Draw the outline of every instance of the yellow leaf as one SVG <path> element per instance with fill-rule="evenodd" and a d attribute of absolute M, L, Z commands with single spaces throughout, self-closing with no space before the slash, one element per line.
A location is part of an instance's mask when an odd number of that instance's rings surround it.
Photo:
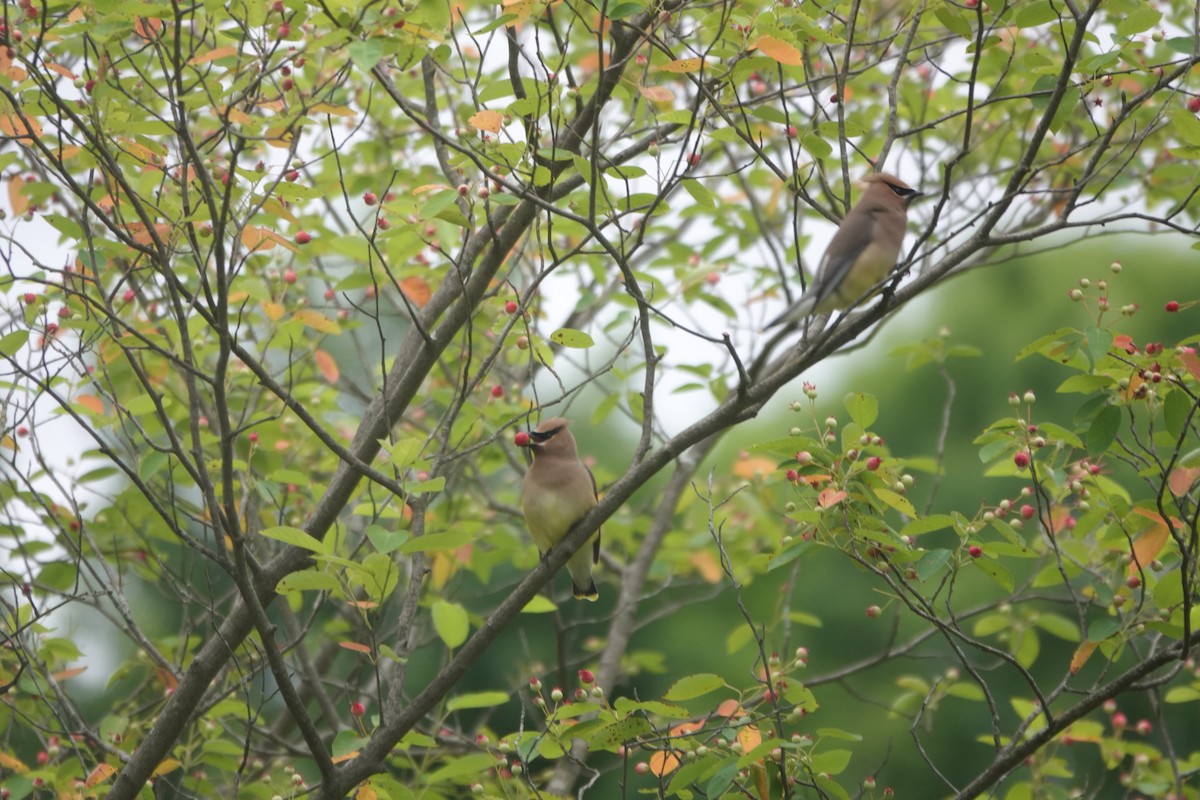
<path fill-rule="evenodd" d="M 251 252 L 255 252 L 269 250 L 275 247 L 277 241 L 268 235 L 268 229 L 261 226 L 248 226 L 243 229 L 240 239 L 243 245 Z"/>
<path fill-rule="evenodd" d="M 280 304 L 267 301 L 262 301 L 261 306 L 268 319 L 275 323 L 282 317 L 285 312 L 284 307 Z"/>
<path fill-rule="evenodd" d="M 656 776 L 661 777 L 670 773 L 678 767 L 679 763 L 679 759 L 672 753 L 668 751 L 655 751 L 650 756 L 648 764 L 650 772 Z"/>
<path fill-rule="evenodd" d="M 326 351 L 319 349 L 314 352 L 314 358 L 317 368 L 328 383 L 334 384 L 338 381 L 339 375 L 339 370 L 335 359 Z"/>
<path fill-rule="evenodd" d="M 23 177 L 17 175 L 10 179 L 8 186 L 8 191 L 10 206 L 16 216 L 20 216 L 26 213 L 29 206 L 28 198 L 22 192 L 26 182 Z"/>
<path fill-rule="evenodd" d="M 309 109 L 310 113 L 322 113 L 334 116 L 349 117 L 355 117 L 357 112 L 345 106 L 332 105 L 327 103 L 316 103 Z"/>
<path fill-rule="evenodd" d="M 92 395 L 83 394 L 77 396 L 75 400 L 76 404 L 95 414 L 100 415 L 104 413 L 104 404 L 100 399 Z"/>
<path fill-rule="evenodd" d="M 29 768 L 19 759 L 5 752 L 0 751 L 0 767 L 18 773 L 23 773 L 28 772 Z"/>
<path fill-rule="evenodd" d="M 705 64 L 704 59 L 698 58 L 686 58 L 673 60 L 663 65 L 654 68 L 654 72 L 664 72 L 680 74 L 691 73 L 700 70 Z"/>
<path fill-rule="evenodd" d="M 181 764 L 177 759 L 172 758 L 168 758 L 158 764 L 152 773 L 155 777 L 168 774 L 180 768 Z"/>
<path fill-rule="evenodd" d="M 426 184 L 414 188 L 412 194 L 416 196 L 433 191 L 441 191 L 452 190 L 452 186 L 441 184 Z"/>
<path fill-rule="evenodd" d="M 263 199 L 262 210 L 267 214 L 281 218 L 293 223 L 297 223 L 298 219 L 291 211 L 278 201 L 271 198 Z"/>
<path fill-rule="evenodd" d="M 1069 668 L 1071 674 L 1076 674 L 1082 668 L 1093 652 L 1098 646 L 1100 642 L 1085 641 L 1078 646 L 1071 660 Z"/>
<path fill-rule="evenodd" d="M 302 309 L 294 313 L 293 318 L 301 322 L 305 325 L 321 332 L 336 335 L 341 334 L 340 326 L 334 321 L 326 317 L 318 311 L 311 309 Z"/>
<path fill-rule="evenodd" d="M 803 58 L 801 53 L 794 45 L 772 36 L 765 35 L 760 37 L 756 45 L 757 49 L 765 55 L 786 66 L 797 66 L 803 64 Z"/>
<path fill-rule="evenodd" d="M 238 48 L 235 44 L 221 47 L 215 48 L 194 57 L 190 59 L 187 63 L 193 66 L 205 63 L 219 59 L 238 55 Z"/>
<path fill-rule="evenodd" d="M 673 101 L 675 97 L 674 93 L 669 89 L 665 87 L 655 86 L 639 86 L 639 91 L 643 97 L 652 102 L 659 103 L 669 103 Z"/>
<path fill-rule="evenodd" d="M 290 149 L 296 133 L 287 126 L 276 126 L 269 129 L 265 132 L 264 136 L 268 144 L 279 149 Z"/>
<path fill-rule="evenodd" d="M 108 764 L 102 763 L 96 766 L 88 775 L 85 780 L 85 787 L 93 787 L 108 780 L 115 774 L 115 768 Z"/>
<path fill-rule="evenodd" d="M 4 435 L 0 440 L 0 447 L 15 452 L 17 449 L 16 441 L 9 435 Z"/>
<path fill-rule="evenodd" d="M 503 121 L 503 114 L 497 111 L 491 110 L 482 110 L 471 116 L 467 121 L 470 125 L 478 130 L 483 130 L 498 133 L 502 127 Z"/>
<path fill-rule="evenodd" d="M 743 727 L 738 730 L 737 737 L 743 748 L 743 753 L 748 753 L 758 746 L 762 743 L 762 737 L 758 730 L 755 726 L 751 725 Z"/>

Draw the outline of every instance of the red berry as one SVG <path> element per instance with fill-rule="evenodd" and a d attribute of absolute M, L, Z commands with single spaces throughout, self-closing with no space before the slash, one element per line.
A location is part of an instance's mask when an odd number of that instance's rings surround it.
<path fill-rule="evenodd" d="M 785 475 L 787 480 L 792 483 L 796 483 L 799 479 L 799 474 L 796 470 L 792 469 L 787 469 Z"/>
<path fill-rule="evenodd" d="M 874 471 L 878 469 L 881 463 L 881 458 L 877 456 L 872 456 L 867 459 L 866 464 L 868 470 Z"/>
<path fill-rule="evenodd" d="M 295 239 L 296 243 L 302 245 L 308 244 L 311 240 L 311 235 L 304 231 L 300 231 L 296 234 Z"/>
<path fill-rule="evenodd" d="M 514 437 L 514 444 L 519 447 L 524 447 L 529 445 L 530 441 L 530 437 L 528 433 L 524 431 L 518 431 Z"/>
<path fill-rule="evenodd" d="M 1015 454 L 1013 460 L 1018 469 L 1024 469 L 1028 467 L 1030 462 L 1030 455 L 1026 452 L 1022 451 Z"/>
<path fill-rule="evenodd" d="M 290 35 L 290 23 L 284 22 L 278 26 L 277 35 L 281 38 L 285 38 Z"/>
<path fill-rule="evenodd" d="M 1194 113 L 1200 113 L 1200 97 L 1193 97 L 1188 100 L 1187 106 L 1188 110 Z"/>
<path fill-rule="evenodd" d="M 336 296 L 336 291 L 332 288 L 327 288 L 324 292 L 324 299 L 328 301 L 329 300 L 333 300 Z"/>
<path fill-rule="evenodd" d="M 1035 515 L 1035 509 L 1031 505 L 1023 504 L 1020 508 L 1020 514 L 1022 519 L 1029 520 Z"/>
<path fill-rule="evenodd" d="M 1118 711 L 1111 716 L 1111 723 L 1115 729 L 1124 729 L 1127 725 L 1127 718 L 1125 714 Z"/>
<path fill-rule="evenodd" d="M 28 435 L 29 429 L 25 426 L 19 426 L 16 432 L 19 437 L 24 437 Z"/>
<path fill-rule="evenodd" d="M 1141 581 L 1140 577 L 1136 575 L 1132 575 L 1127 579 L 1126 584 L 1130 589 L 1135 589 L 1141 586 Z"/>
<path fill-rule="evenodd" d="M 1180 307 L 1179 301 L 1172 301 L 1166 302 L 1165 308 L 1166 312 L 1170 313 L 1174 313 L 1178 311 Z M 1197 98 L 1197 101 L 1200 102 L 1200 98 Z"/>
<path fill-rule="evenodd" d="M 505 312 L 511 315 L 516 313 L 519 308 L 518 304 L 514 301 L 510 300 L 505 303 Z"/>
<path fill-rule="evenodd" d="M 278 13 L 284 13 L 284 5 L 282 0 L 275 0 L 272 5 L 272 10 Z"/>
<path fill-rule="evenodd" d="M 355 717 L 360 717 L 364 715 L 366 710 L 363 703 L 356 701 L 350 705 L 350 714 Z"/>
<path fill-rule="evenodd" d="M 32 305 L 36 303 L 38 299 L 37 295 L 32 292 L 26 292 L 24 295 L 24 302 L 28 305 Z"/>
<path fill-rule="evenodd" d="M 364 194 L 362 199 L 366 205 L 371 206 L 375 205 L 378 201 L 377 195 L 373 192 L 368 191 Z"/>
<path fill-rule="evenodd" d="M 786 131 L 788 138 L 794 139 L 797 137 L 798 133 L 796 126 L 790 125 L 786 127 Z"/>
<path fill-rule="evenodd" d="M 969 555 L 973 558 L 980 558 L 983 552 L 981 547 L 977 545 L 973 545 L 968 548 Z"/>
<path fill-rule="evenodd" d="M 248 437 L 249 441 L 253 444 L 259 442 L 259 435 L 255 432 L 251 432 Z"/>
<path fill-rule="evenodd" d="M 687 158 L 687 164 L 689 168 L 697 166 L 701 160 L 701 155 L 698 153 L 690 153 Z"/>
<path fill-rule="evenodd" d="M 578 676 L 581 683 L 585 685 L 589 685 L 595 682 L 595 676 L 593 672 L 587 669 L 580 669 L 578 672 Z"/>
<path fill-rule="evenodd" d="M 128 288 L 123 294 L 123 298 L 124 302 L 128 303 L 133 301 L 136 296 L 134 290 Z"/>
<path fill-rule="evenodd" d="M 504 392 L 503 387 L 499 385 L 494 385 L 491 390 L 491 396 L 494 398 L 499 398 L 503 396 Z"/>
<path fill-rule="evenodd" d="M 64 305 L 59 308 L 57 313 L 58 313 L 59 318 L 64 319 L 68 318 L 71 314 L 70 308 Z"/>
<path fill-rule="evenodd" d="M 296 170 L 289 170 L 285 175 L 285 179 L 289 182 L 294 182 L 299 179 L 300 173 Z"/>
<path fill-rule="evenodd" d="M 286 269 L 283 274 L 282 278 L 285 283 L 290 284 L 294 284 L 297 279 L 297 275 L 294 270 L 290 269 Z M 299 241 L 299 236 L 297 238 Z"/>
<path fill-rule="evenodd" d="M 291 91 L 294 87 L 294 83 L 293 79 L 289 78 L 285 78 L 281 83 L 281 88 L 285 91 Z"/>
<path fill-rule="evenodd" d="M 52 322 L 48 324 L 46 329 L 48 334 L 52 335 L 58 332 L 59 326 L 55 323 Z"/>

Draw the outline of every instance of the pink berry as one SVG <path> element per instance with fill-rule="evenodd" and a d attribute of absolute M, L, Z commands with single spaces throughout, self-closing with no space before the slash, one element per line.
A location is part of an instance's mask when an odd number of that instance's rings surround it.
<path fill-rule="evenodd" d="M 788 482 L 794 483 L 798 482 L 799 478 L 799 474 L 796 470 L 792 469 L 788 469 L 785 473 L 785 477 Z"/>
<path fill-rule="evenodd" d="M 356 701 L 350 705 L 350 714 L 355 717 L 360 717 L 364 715 L 366 710 L 363 703 Z"/>
<path fill-rule="evenodd" d="M 290 284 L 294 284 L 297 279 L 297 275 L 293 269 L 286 269 L 283 274 L 282 278 L 285 283 Z M 296 239 L 299 240 L 299 235 Z"/>
<path fill-rule="evenodd" d="M 519 447 L 524 447 L 529 445 L 530 441 L 530 437 L 528 433 L 524 431 L 518 431 L 514 437 L 514 444 Z"/>
<path fill-rule="evenodd" d="M 505 312 L 511 315 L 516 313 L 519 308 L 518 304 L 514 301 L 510 300 L 505 303 Z"/>
<path fill-rule="evenodd" d="M 25 437 L 29 434 L 29 429 L 25 426 L 19 426 L 16 432 L 19 437 Z"/>
<path fill-rule="evenodd" d="M 255 432 L 251 432 L 248 437 L 249 441 L 253 444 L 256 444 L 259 440 L 259 435 Z"/>
<path fill-rule="evenodd" d="M 1029 520 L 1035 515 L 1035 509 L 1031 505 L 1023 504 L 1020 508 L 1020 514 L 1022 519 Z"/>
<path fill-rule="evenodd" d="M 868 470 L 873 471 L 877 470 L 881 464 L 881 458 L 877 456 L 872 456 L 867 459 L 866 464 Z"/>
<path fill-rule="evenodd" d="M 327 288 L 324 292 L 324 299 L 328 301 L 332 300 L 336 297 L 336 293 L 333 288 Z"/>
<path fill-rule="evenodd" d="M 1026 452 L 1022 451 L 1015 454 L 1013 460 L 1018 469 L 1024 469 L 1028 467 L 1030 462 L 1030 455 Z"/>
<path fill-rule="evenodd" d="M 295 239 L 296 243 L 301 245 L 305 245 L 311 242 L 311 235 L 304 231 L 300 231 L 296 234 Z"/>
<path fill-rule="evenodd" d="M 373 192 L 368 191 L 364 194 L 362 199 L 366 205 L 371 206 L 375 205 L 378 201 L 377 195 Z"/>
<path fill-rule="evenodd" d="M 128 303 L 133 301 L 136 296 L 135 292 L 131 289 L 127 289 L 123 294 L 123 298 L 124 302 Z"/>
<path fill-rule="evenodd" d="M 32 305 L 36 303 L 38 299 L 37 295 L 32 292 L 26 292 L 24 295 L 24 302 L 28 305 Z"/>

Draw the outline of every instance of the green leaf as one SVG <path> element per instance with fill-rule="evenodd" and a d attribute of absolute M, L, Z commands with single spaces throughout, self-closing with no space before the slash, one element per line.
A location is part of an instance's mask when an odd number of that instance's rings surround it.
<path fill-rule="evenodd" d="M 1098 456 L 1106 452 L 1114 441 L 1121 424 L 1122 416 L 1120 409 L 1112 405 L 1106 405 L 1099 412 L 1093 420 L 1085 436 L 1087 452 L 1094 456 Z"/>
<path fill-rule="evenodd" d="M 1106 388 L 1115 385 L 1114 379 L 1106 375 L 1079 374 L 1071 377 L 1062 382 L 1055 391 L 1059 393 L 1079 393 L 1090 394 Z"/>
<path fill-rule="evenodd" d="M 590 739 L 589 743 L 593 748 L 611 751 L 624 744 L 652 731 L 652 727 L 649 721 L 643 717 L 637 716 L 619 720 L 598 730 Z"/>
<path fill-rule="evenodd" d="M 872 395 L 866 393 L 858 392 L 849 394 L 844 399 L 844 404 L 852 419 L 863 431 L 867 431 L 876 420 L 878 415 L 878 400 Z"/>
<path fill-rule="evenodd" d="M 335 576 L 320 570 L 310 569 L 291 573 L 280 580 L 276 587 L 276 592 L 280 594 L 308 591 L 335 592 L 339 587 L 339 582 Z"/>
<path fill-rule="evenodd" d="M 917 513 L 915 508 L 908 499 L 894 491 L 882 488 L 875 488 L 872 490 L 876 497 L 877 497 L 889 506 L 903 514 L 910 517 L 914 517 Z"/>
<path fill-rule="evenodd" d="M 1162 16 L 1161 12 L 1155 9 L 1148 4 L 1140 4 L 1135 9 L 1125 15 L 1123 19 L 1117 24 L 1116 31 L 1117 35 L 1128 38 L 1147 30 L 1158 23 Z"/>
<path fill-rule="evenodd" d="M 346 50 L 352 63 L 360 70 L 364 72 L 369 72 L 382 60 L 386 53 L 383 43 L 377 39 L 366 39 L 353 42 L 347 46 Z"/>
<path fill-rule="evenodd" d="M 1178 438 L 1182 433 L 1188 417 L 1192 409 L 1192 401 L 1182 390 L 1174 389 L 1167 393 L 1164 402 L 1164 422 L 1169 433 L 1174 437 Z"/>
<path fill-rule="evenodd" d="M 1040 613 L 1035 621 L 1038 626 L 1055 637 L 1071 642 L 1080 642 L 1080 635 L 1077 623 L 1057 614 L 1051 613 Z"/>
<path fill-rule="evenodd" d="M 900 535 L 913 537 L 955 526 L 954 518 L 946 514 L 935 514 L 927 517 L 912 520 L 904 525 L 900 531 Z"/>
<path fill-rule="evenodd" d="M 470 776 L 486 773 L 495 767 L 496 757 L 487 753 L 472 753 L 460 757 L 452 758 L 442 767 L 424 775 L 421 782 L 425 786 L 432 786 L 436 784 Z"/>
<path fill-rule="evenodd" d="M 937 574 L 948 564 L 952 557 L 951 551 L 946 549 L 938 549 L 927 552 L 917 563 L 916 568 L 919 580 L 924 581 Z"/>
<path fill-rule="evenodd" d="M 409 555 L 419 552 L 442 551 L 456 550 L 474 539 L 474 532 L 467 530 L 458 530 L 420 536 L 413 538 L 400 547 L 400 552 L 405 555 Z"/>
<path fill-rule="evenodd" d="M 509 693 L 501 691 L 487 691 L 483 692 L 469 693 L 451 697 L 446 704 L 446 709 L 451 712 L 463 709 L 486 708 L 502 705 L 510 699 Z"/>
<path fill-rule="evenodd" d="M 558 606 L 550 599 L 542 595 L 535 595 L 522 609 L 522 613 L 529 613 L 533 614 L 542 613 L 548 613 L 557 610 Z"/>
<path fill-rule="evenodd" d="M 849 764 L 852 754 L 850 750 L 832 750 L 813 755 L 809 766 L 813 771 L 833 775 L 841 773 Z"/>
<path fill-rule="evenodd" d="M 433 605 L 431 611 L 434 628 L 444 643 L 451 649 L 456 648 L 466 641 L 469 630 L 469 620 L 467 612 L 461 605 L 438 599 Z"/>
<path fill-rule="evenodd" d="M 325 553 L 325 548 L 322 542 L 301 529 L 289 526 L 277 526 L 261 530 L 261 535 L 278 541 L 316 553 Z"/>
<path fill-rule="evenodd" d="M 686 179 L 682 181 L 683 187 L 692 197 L 695 202 L 699 205 L 708 208 L 716 208 L 716 200 L 710 191 L 698 181 L 694 179 Z"/>
<path fill-rule="evenodd" d="M 1089 624 L 1087 635 L 1088 641 L 1095 642 L 1101 642 L 1111 637 L 1119 632 L 1121 628 L 1120 623 L 1113 619 L 1107 618 L 1099 618 Z"/>
<path fill-rule="evenodd" d="M 681 678 L 675 682 L 663 696 L 665 700 L 679 702 L 702 696 L 725 686 L 725 681 L 721 676 L 714 674 L 695 674 Z"/>
<path fill-rule="evenodd" d="M 595 343 L 592 337 L 585 332 L 568 328 L 561 328 L 550 334 L 550 340 L 565 347 L 579 349 L 584 349 L 592 347 Z"/>
<path fill-rule="evenodd" d="M 988 558 L 980 558 L 971 560 L 985 574 L 1005 590 L 1011 592 L 1015 586 L 1013 577 L 1009 569 L 999 562 Z"/>
<path fill-rule="evenodd" d="M 365 532 L 368 539 L 379 553 L 389 554 L 405 543 L 410 537 L 409 532 L 404 530 L 390 530 L 378 524 L 373 524 L 368 526 Z"/>
<path fill-rule="evenodd" d="M 25 344 L 29 337 L 29 330 L 17 330 L 0 338 L 0 355 L 7 357 L 13 357 Z"/>
<path fill-rule="evenodd" d="M 1038 0 L 1034 2 L 1027 2 L 1019 7 L 1013 19 L 1015 24 L 1021 28 L 1036 27 L 1059 19 L 1059 13 L 1048 0 Z"/>

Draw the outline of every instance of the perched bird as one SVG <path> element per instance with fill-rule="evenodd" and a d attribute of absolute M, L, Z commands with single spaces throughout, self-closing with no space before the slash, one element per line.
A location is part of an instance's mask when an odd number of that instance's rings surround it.
<path fill-rule="evenodd" d="M 908 206 L 912 200 L 922 194 L 888 173 L 873 173 L 866 177 L 867 188 L 860 199 L 845 216 L 823 256 L 814 279 L 801 298 L 766 327 L 800 321 L 812 314 L 845 308 L 864 297 L 870 289 L 885 278 L 896 263 L 906 230 Z"/>
<path fill-rule="evenodd" d="M 523 486 L 523 509 L 528 529 L 542 556 L 559 543 L 569 531 L 598 501 L 595 479 L 586 465 L 580 459 L 566 418 L 556 417 L 545 420 L 525 437 L 518 433 L 515 440 L 518 445 L 529 447 L 534 459 L 525 476 Z M 598 530 L 590 548 L 584 544 L 565 564 L 572 579 L 574 597 L 593 601 L 597 599 L 598 593 L 592 574 L 592 566 L 600 559 L 600 534 Z"/>

